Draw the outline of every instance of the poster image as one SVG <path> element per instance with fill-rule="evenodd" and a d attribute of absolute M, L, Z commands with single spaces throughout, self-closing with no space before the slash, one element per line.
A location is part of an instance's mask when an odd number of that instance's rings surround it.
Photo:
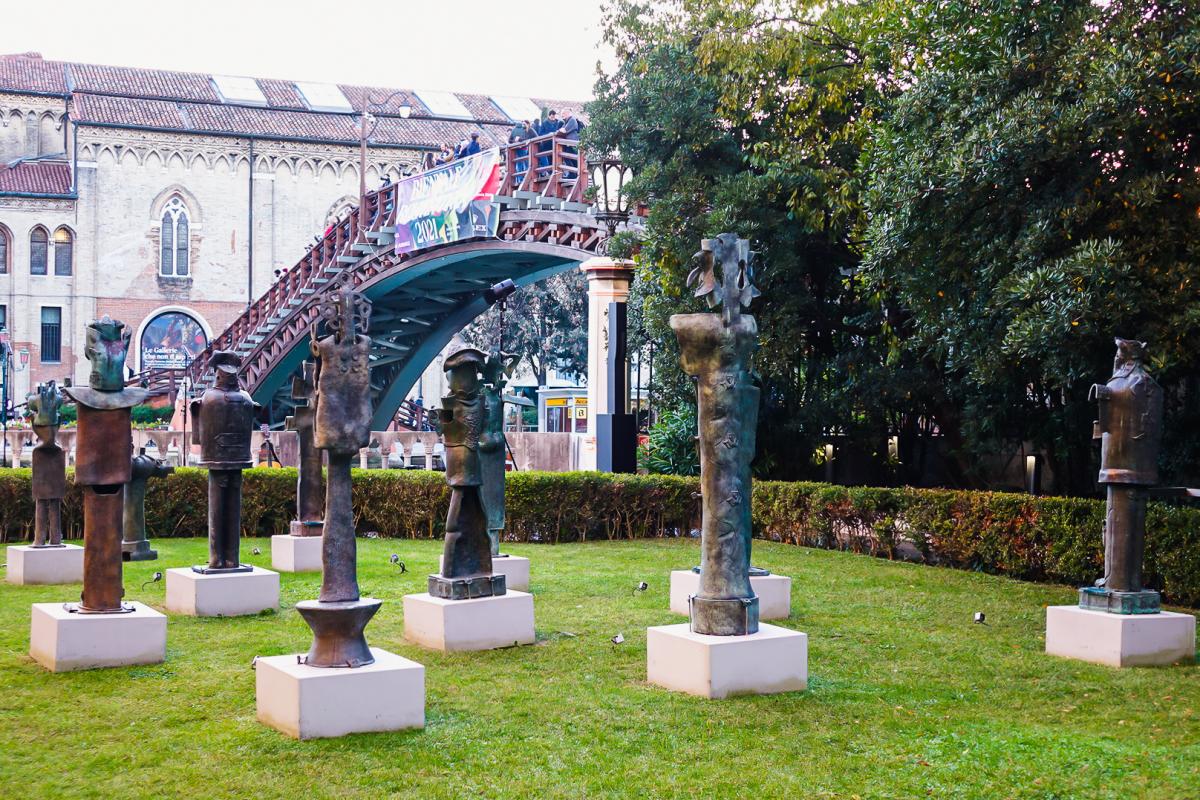
<path fill-rule="evenodd" d="M 471 238 L 496 236 L 500 209 L 493 199 L 499 184 L 499 150 L 492 148 L 398 182 L 396 196 L 397 211 L 395 241 L 395 253 L 400 254 L 414 252 L 425 248 Z"/>
<path fill-rule="evenodd" d="M 155 316 L 142 332 L 140 344 L 140 369 L 180 369 L 187 366 L 190 361 L 204 351 L 208 344 L 208 339 L 201 324 L 190 315 L 180 312 L 166 312 Z"/>

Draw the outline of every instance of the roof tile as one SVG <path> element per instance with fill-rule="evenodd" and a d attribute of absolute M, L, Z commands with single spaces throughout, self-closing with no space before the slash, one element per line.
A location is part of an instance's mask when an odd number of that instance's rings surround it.
<path fill-rule="evenodd" d="M 11 193 L 23 193 L 57 195 L 69 194 L 71 186 L 70 166 L 66 162 L 36 161 L 34 162 L 20 162 L 12 166 L 0 166 L 0 194 Z"/>

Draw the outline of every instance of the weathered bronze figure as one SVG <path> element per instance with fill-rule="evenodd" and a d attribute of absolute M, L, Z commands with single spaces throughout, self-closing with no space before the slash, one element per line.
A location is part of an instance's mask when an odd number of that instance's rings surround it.
<path fill-rule="evenodd" d="M 123 604 L 122 567 L 123 486 L 131 479 L 133 447 L 130 409 L 145 399 L 148 390 L 124 386 L 124 366 L 131 334 L 120 321 L 114 321 L 106 315 L 88 326 L 85 355 L 92 363 L 88 387 L 64 387 L 63 391 L 76 402 L 78 410 L 78 429 L 76 450 L 75 483 L 83 487 L 84 533 L 84 576 L 81 602 L 70 609 L 80 613 L 123 613 L 133 609 Z"/>
<path fill-rule="evenodd" d="M 1094 384 L 1089 396 L 1099 402 L 1099 418 L 1095 424 L 1094 437 L 1102 440 L 1099 483 L 1107 485 L 1107 510 L 1104 531 L 1105 574 L 1095 585 L 1080 589 L 1080 606 L 1122 614 L 1157 613 L 1160 609 L 1159 592 L 1143 588 L 1142 569 L 1145 540 L 1145 508 L 1148 488 L 1158 483 L 1158 458 L 1162 439 L 1163 392 L 1143 365 L 1146 343 L 1118 338 L 1113 374 L 1107 384 Z"/>
<path fill-rule="evenodd" d="M 297 603 L 296 608 L 313 631 L 315 637 L 305 662 L 316 667 L 360 667 L 374 662 L 363 629 L 381 606 L 381 600 L 360 597 L 356 567 L 356 546 L 351 495 L 351 463 L 369 440 L 371 415 L 369 373 L 370 338 L 358 331 L 367 329 L 371 302 L 345 284 L 319 307 L 327 335 L 319 339 L 316 327 L 312 334 L 312 355 L 317 359 L 314 445 L 327 453 L 328 463 L 322 555 L 323 565 L 322 584 L 318 600 Z"/>
<path fill-rule="evenodd" d="M 492 558 L 505 557 L 498 551 L 505 523 L 505 472 L 507 443 L 504 432 L 503 390 L 517 363 L 519 356 L 494 351 L 489 354 L 483 367 L 483 384 L 481 390 L 483 409 L 483 429 L 480 437 L 478 450 L 482 477 L 482 499 L 487 518 L 487 532 L 490 542 Z"/>
<path fill-rule="evenodd" d="M 481 375 L 486 362 L 486 354 L 459 339 L 452 345 L 442 367 L 448 374 L 449 393 L 443 399 L 439 417 L 445 445 L 446 479 L 451 488 L 451 498 L 447 517 L 441 574 L 428 576 L 428 591 L 433 596 L 448 599 L 465 599 L 506 594 L 505 576 L 492 573 L 492 550 L 488 532 L 488 518 L 484 509 L 481 491 L 483 472 L 480 454 L 485 414 Z"/>
<path fill-rule="evenodd" d="M 39 384 L 34 392 L 27 396 L 26 407 L 32 415 L 31 423 L 38 442 L 32 452 L 32 492 L 35 503 L 34 547 L 62 547 L 61 507 L 66 491 L 66 453 L 56 442 L 60 421 L 59 414 L 62 398 L 54 381 L 44 384 Z"/>
<path fill-rule="evenodd" d="M 241 357 L 233 351 L 215 351 L 208 363 L 215 373 L 215 385 L 207 389 L 200 398 L 192 401 L 190 411 L 195 424 L 192 443 L 201 445 L 201 466 L 208 468 L 208 532 L 210 559 L 207 566 L 194 566 L 193 570 L 200 573 L 251 572 L 253 567 L 241 565 L 239 555 L 243 470 L 252 467 L 251 438 L 258 404 L 239 386 L 238 371 L 241 366 Z"/>
<path fill-rule="evenodd" d="M 689 276 L 689 285 L 697 285 L 696 296 L 705 298 L 711 308 L 723 304 L 723 313 L 673 315 L 669 322 L 680 343 L 682 368 L 697 384 L 702 506 L 700 589 L 690 600 L 690 623 L 693 632 L 714 635 L 740 635 L 756 633 L 759 625 L 759 604 L 750 582 L 751 522 L 751 460 L 754 455 L 759 389 L 754 385 L 750 360 L 758 344 L 755 318 L 742 312 L 759 293 L 752 283 L 751 255 L 746 241 L 728 233 L 703 241 L 699 265 Z"/>
<path fill-rule="evenodd" d="M 174 468 L 166 465 L 165 460 L 152 457 L 146 454 L 146 448 L 141 448 L 138 455 L 133 458 L 131 469 L 131 478 L 124 488 L 122 553 L 125 561 L 155 560 L 158 554 L 150 546 L 146 531 L 145 518 L 145 503 L 147 479 L 164 477 L 174 472 Z"/>
<path fill-rule="evenodd" d="M 299 443 L 299 463 L 297 487 L 297 517 L 291 522 L 290 533 L 294 536 L 321 536 L 324 512 L 322 499 L 322 455 L 315 445 L 314 430 L 316 415 L 316 365 L 309 360 L 302 364 L 302 375 L 294 378 L 291 395 L 296 404 L 294 414 L 286 418 L 286 429 L 296 431 Z"/>

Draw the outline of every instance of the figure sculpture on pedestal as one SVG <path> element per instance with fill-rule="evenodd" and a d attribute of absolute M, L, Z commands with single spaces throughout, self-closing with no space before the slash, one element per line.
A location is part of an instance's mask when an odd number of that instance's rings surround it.
<path fill-rule="evenodd" d="M 291 522 L 290 533 L 294 536 L 321 536 L 324 512 L 322 500 L 322 455 L 315 445 L 314 430 L 316 415 L 316 365 L 309 360 L 302 364 L 302 375 L 293 379 L 291 396 L 296 403 L 293 415 L 286 418 L 285 427 L 297 433 L 299 448 L 299 464 L 297 486 L 297 518 Z"/>
<path fill-rule="evenodd" d="M 519 356 L 494 351 L 489 354 L 483 367 L 483 385 L 481 389 L 483 408 L 483 427 L 478 448 L 482 479 L 482 498 L 487 518 L 487 534 L 489 538 L 492 558 L 505 557 L 499 549 L 505 523 L 505 473 L 507 444 L 504 432 L 504 411 L 503 390 L 517 363 Z"/>
<path fill-rule="evenodd" d="M 32 492 L 35 503 L 34 547 L 62 547 L 61 507 L 66 491 L 66 453 L 56 442 L 60 421 L 59 414 L 62 398 L 54 381 L 44 384 L 39 384 L 35 392 L 28 395 L 26 406 L 32 417 L 31 422 L 39 444 L 32 450 Z"/>
<path fill-rule="evenodd" d="M 453 600 L 504 595 L 506 591 L 505 576 L 492 573 L 492 548 L 488 533 L 488 519 L 482 500 L 483 473 L 480 452 L 484 429 L 485 411 L 481 372 L 487 360 L 484 353 L 459 339 L 452 346 L 442 366 L 448 374 L 449 393 L 443 398 L 439 418 L 444 438 L 446 477 L 452 492 L 447 518 L 441 574 L 428 576 L 428 591 L 431 596 Z"/>
<path fill-rule="evenodd" d="M 1080 589 L 1080 607 L 1122 614 L 1149 614 L 1160 612 L 1160 598 L 1158 592 L 1144 588 L 1142 580 L 1147 489 L 1158 483 L 1158 458 L 1162 439 L 1163 394 L 1161 388 L 1144 367 L 1145 343 L 1118 338 L 1113 374 L 1107 384 L 1094 384 L 1089 397 L 1099 402 L 1099 418 L 1095 424 L 1094 438 L 1102 438 L 1100 483 L 1107 486 L 1106 520 L 1104 527 L 1104 575 L 1094 586 Z"/>
<path fill-rule="evenodd" d="M 215 351 L 207 364 L 215 370 L 215 385 L 207 389 L 201 398 L 191 401 L 191 414 L 194 421 L 193 443 L 201 446 L 201 466 L 208 468 L 208 532 L 210 559 L 207 566 L 194 566 L 193 570 L 199 573 L 218 573 L 251 572 L 253 567 L 241 565 L 239 555 L 243 470 L 252 467 L 251 438 L 258 404 L 239 386 L 238 371 L 241 366 L 241 357 L 233 351 Z"/>
<path fill-rule="evenodd" d="M 131 469 L 131 479 L 125 486 L 124 494 L 122 551 L 125 561 L 155 560 L 158 554 L 151 547 L 146 533 L 145 518 L 145 506 L 146 486 L 148 479 L 164 477 L 173 473 L 174 468 L 166 465 L 165 460 L 152 457 L 146 454 L 146 448 L 140 448 L 138 455 L 133 458 Z"/>
<path fill-rule="evenodd" d="M 84 533 L 84 576 L 81 602 L 70 610 L 82 613 L 120 613 L 134 610 L 123 603 L 122 568 L 123 486 L 131 479 L 133 450 L 131 420 L 131 408 L 144 400 L 148 394 L 146 389 L 124 387 L 124 367 L 131 334 L 120 321 L 114 321 L 106 315 L 88 326 L 85 355 L 91 363 L 89 387 L 64 387 L 63 391 L 77 403 L 78 427 L 75 473 L 75 483 L 83 487 Z"/>
<path fill-rule="evenodd" d="M 369 440 L 371 415 L 369 372 L 370 338 L 359 331 L 366 331 L 371 308 L 369 300 L 346 285 L 335 291 L 319 308 L 327 334 L 319 339 L 316 327 L 312 333 L 312 353 L 317 361 L 314 445 L 328 455 L 328 469 L 322 549 L 323 571 L 319 600 L 298 602 L 296 608 L 315 634 L 305 664 L 320 667 L 359 667 L 375 662 L 362 631 L 381 605 L 381 600 L 360 597 L 356 567 L 356 546 L 351 495 L 351 463 Z"/>
<path fill-rule="evenodd" d="M 723 305 L 722 313 L 673 315 L 669 322 L 680 343 L 682 368 L 697 384 L 702 506 L 700 585 L 698 593 L 688 599 L 692 632 L 726 636 L 756 633 L 759 626 L 759 602 L 750 582 L 751 520 L 751 461 L 754 456 L 759 390 L 753 383 L 750 359 L 757 347 L 757 327 L 754 317 L 741 312 L 759 292 L 753 285 L 748 243 L 729 233 L 701 242 L 700 265 L 689 275 L 689 285 L 697 285 L 696 296 L 705 298 L 711 307 Z"/>

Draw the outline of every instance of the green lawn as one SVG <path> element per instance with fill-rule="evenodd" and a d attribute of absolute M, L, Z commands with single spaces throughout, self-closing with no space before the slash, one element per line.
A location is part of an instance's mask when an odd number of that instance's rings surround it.
<path fill-rule="evenodd" d="M 538 639 L 536 646 L 449 656 L 408 645 L 402 637 L 402 595 L 423 590 L 425 575 L 436 569 L 439 542 L 362 539 L 358 556 L 363 592 L 386 602 L 367 630 L 369 642 L 420 662 L 427 667 L 427 726 L 424 730 L 297 742 L 255 722 L 253 656 L 306 651 L 310 633 L 291 605 L 317 596 L 317 575 L 282 575 L 282 612 L 237 619 L 170 618 L 165 665 L 50 675 L 27 657 L 30 602 L 77 600 L 78 587 L 17 587 L 0 583 L 0 798 L 384 798 L 687 797 L 1200 798 L 1200 667 L 1116 670 L 1043 655 L 1044 605 L 1072 602 L 1074 590 L 838 553 L 755 542 L 755 563 L 793 577 L 792 618 L 783 624 L 809 633 L 810 689 L 805 693 L 711 701 L 670 693 L 645 684 L 645 627 L 682 621 L 668 611 L 668 571 L 697 561 L 697 542 L 658 541 L 505 547 L 532 560 Z M 203 560 L 203 540 L 158 540 L 159 560 L 126 566 L 126 596 L 162 608 L 164 584 L 141 585 L 154 571 Z M 269 567 L 268 542 L 245 540 L 246 561 Z M 409 566 L 403 576 L 387 560 L 395 551 Z M 986 611 L 988 625 L 972 624 L 976 610 Z M 650 583 L 644 594 L 632 591 L 640 579 Z"/>

